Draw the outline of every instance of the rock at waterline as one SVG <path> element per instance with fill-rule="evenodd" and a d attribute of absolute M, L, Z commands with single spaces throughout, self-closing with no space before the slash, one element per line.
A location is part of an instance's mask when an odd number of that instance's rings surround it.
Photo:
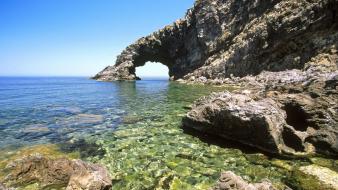
<path fill-rule="evenodd" d="M 39 155 L 30 156 L 19 159 L 7 165 L 6 170 L 10 172 L 6 177 L 4 181 L 7 186 L 12 187 L 23 186 L 34 183 L 38 183 L 41 188 L 54 187 L 66 187 L 67 190 L 81 189 L 82 190 L 90 190 L 94 189 L 101 190 L 107 190 L 111 188 L 112 184 L 107 170 L 102 165 L 88 163 L 81 160 L 71 160 L 64 158 L 53 159 Z"/>
<path fill-rule="evenodd" d="M 322 67 L 330 68 L 337 58 L 337 12 L 338 2 L 334 0 L 320 0 L 310 1 L 288 0 L 279 1 L 275 0 L 254 1 L 220 0 L 198 0 L 191 9 L 187 11 L 185 17 L 153 33 L 139 39 L 134 43 L 125 48 L 117 58 L 114 66 L 107 67 L 92 78 L 103 81 L 126 80 L 134 80 L 138 79 L 135 72 L 135 68 L 143 65 L 148 61 L 160 62 L 168 67 L 171 80 L 191 80 L 204 83 L 212 78 L 216 84 L 224 81 L 214 79 L 242 77 L 249 75 L 256 75 L 264 71 L 281 71 L 289 69 L 302 69 L 319 63 Z"/>
<path fill-rule="evenodd" d="M 241 79 L 237 79 L 237 84 L 242 84 L 245 88 L 230 92 L 215 93 L 207 97 L 204 97 L 194 103 L 192 110 L 183 119 L 184 126 L 232 140 L 258 148 L 271 153 L 303 156 L 318 153 L 325 154 L 331 156 L 338 156 L 338 95 L 337 90 L 338 78 L 337 80 L 338 72 L 326 72 L 318 67 L 316 72 L 310 71 L 301 71 L 297 70 L 277 72 L 278 73 L 265 72 L 255 77 L 245 77 Z"/>

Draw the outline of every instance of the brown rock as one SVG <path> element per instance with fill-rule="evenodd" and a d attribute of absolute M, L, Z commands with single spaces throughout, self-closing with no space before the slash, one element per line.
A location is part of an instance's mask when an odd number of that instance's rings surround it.
<path fill-rule="evenodd" d="M 97 189 L 100 190 L 107 190 L 111 188 L 111 181 L 107 170 L 103 167 L 97 164 L 86 163 L 80 160 L 69 160 L 64 158 L 52 159 L 37 155 L 35 156 L 29 156 L 13 162 L 7 166 L 6 170 L 8 170 L 10 174 L 6 177 L 5 182 L 9 186 L 20 186 L 35 183 L 39 183 L 41 188 L 56 187 L 67 187 L 67 189 L 91 190 Z"/>

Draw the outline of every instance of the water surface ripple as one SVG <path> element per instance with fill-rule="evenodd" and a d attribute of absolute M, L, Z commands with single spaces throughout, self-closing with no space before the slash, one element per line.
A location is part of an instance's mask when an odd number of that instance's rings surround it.
<path fill-rule="evenodd" d="M 5 150 L 11 151 L 35 145 L 56 144 L 64 152 L 80 152 L 81 159 L 102 164 L 107 167 L 113 179 L 115 189 L 208 189 L 215 183 L 221 171 L 230 170 L 241 176 L 248 181 L 257 182 L 265 178 L 270 179 L 276 186 L 283 188 L 285 182 L 289 181 L 290 173 L 287 169 L 295 166 L 308 165 L 308 161 L 298 160 L 280 160 L 255 152 L 248 152 L 240 148 L 233 147 L 225 142 L 220 142 L 226 146 L 221 147 L 201 141 L 201 139 L 185 133 L 181 128 L 181 119 L 187 111 L 186 107 L 193 103 L 196 99 L 211 92 L 224 90 L 224 88 L 194 85 L 187 85 L 161 80 L 146 80 L 131 82 L 99 82 L 83 78 L 66 77 L 62 78 L 26 77 L 28 78 L 2 77 L 0 81 L 0 148 L 3 155 Z"/>

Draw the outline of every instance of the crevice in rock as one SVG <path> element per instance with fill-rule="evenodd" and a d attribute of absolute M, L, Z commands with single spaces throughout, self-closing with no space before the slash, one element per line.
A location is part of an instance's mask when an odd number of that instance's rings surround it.
<path fill-rule="evenodd" d="M 284 109 L 287 115 L 286 121 L 288 125 L 292 126 L 295 130 L 302 131 L 306 131 L 308 127 L 307 116 L 304 110 L 298 105 L 291 103 L 289 103 L 284 105 Z"/>
<path fill-rule="evenodd" d="M 300 138 L 289 128 L 284 128 L 283 132 L 282 133 L 282 137 L 285 145 L 293 149 L 298 152 L 303 152 L 305 149 Z"/>

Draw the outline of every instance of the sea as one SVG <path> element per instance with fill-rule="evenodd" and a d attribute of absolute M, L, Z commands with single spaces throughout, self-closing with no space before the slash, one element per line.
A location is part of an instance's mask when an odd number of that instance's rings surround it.
<path fill-rule="evenodd" d="M 62 155 L 100 164 L 107 168 L 112 178 L 114 189 L 202 189 L 210 189 L 217 181 L 221 172 L 230 170 L 241 176 L 249 182 L 259 182 L 267 178 L 277 187 L 282 189 L 297 178 L 287 169 L 291 167 L 297 167 L 310 164 L 308 160 L 276 158 L 256 150 L 240 146 L 233 142 L 229 142 L 215 137 L 182 128 L 182 119 L 189 110 L 194 101 L 213 92 L 218 92 L 232 89 L 228 87 L 219 87 L 204 85 L 183 84 L 160 78 L 152 78 L 136 81 L 99 82 L 85 77 L 0 77 L 0 164 L 2 168 L 15 159 L 32 154 Z M 321 163 L 335 163 L 332 159 L 318 158 Z M 5 176 L 0 169 L 0 178 Z M 297 188 L 297 183 L 290 185 Z"/>

